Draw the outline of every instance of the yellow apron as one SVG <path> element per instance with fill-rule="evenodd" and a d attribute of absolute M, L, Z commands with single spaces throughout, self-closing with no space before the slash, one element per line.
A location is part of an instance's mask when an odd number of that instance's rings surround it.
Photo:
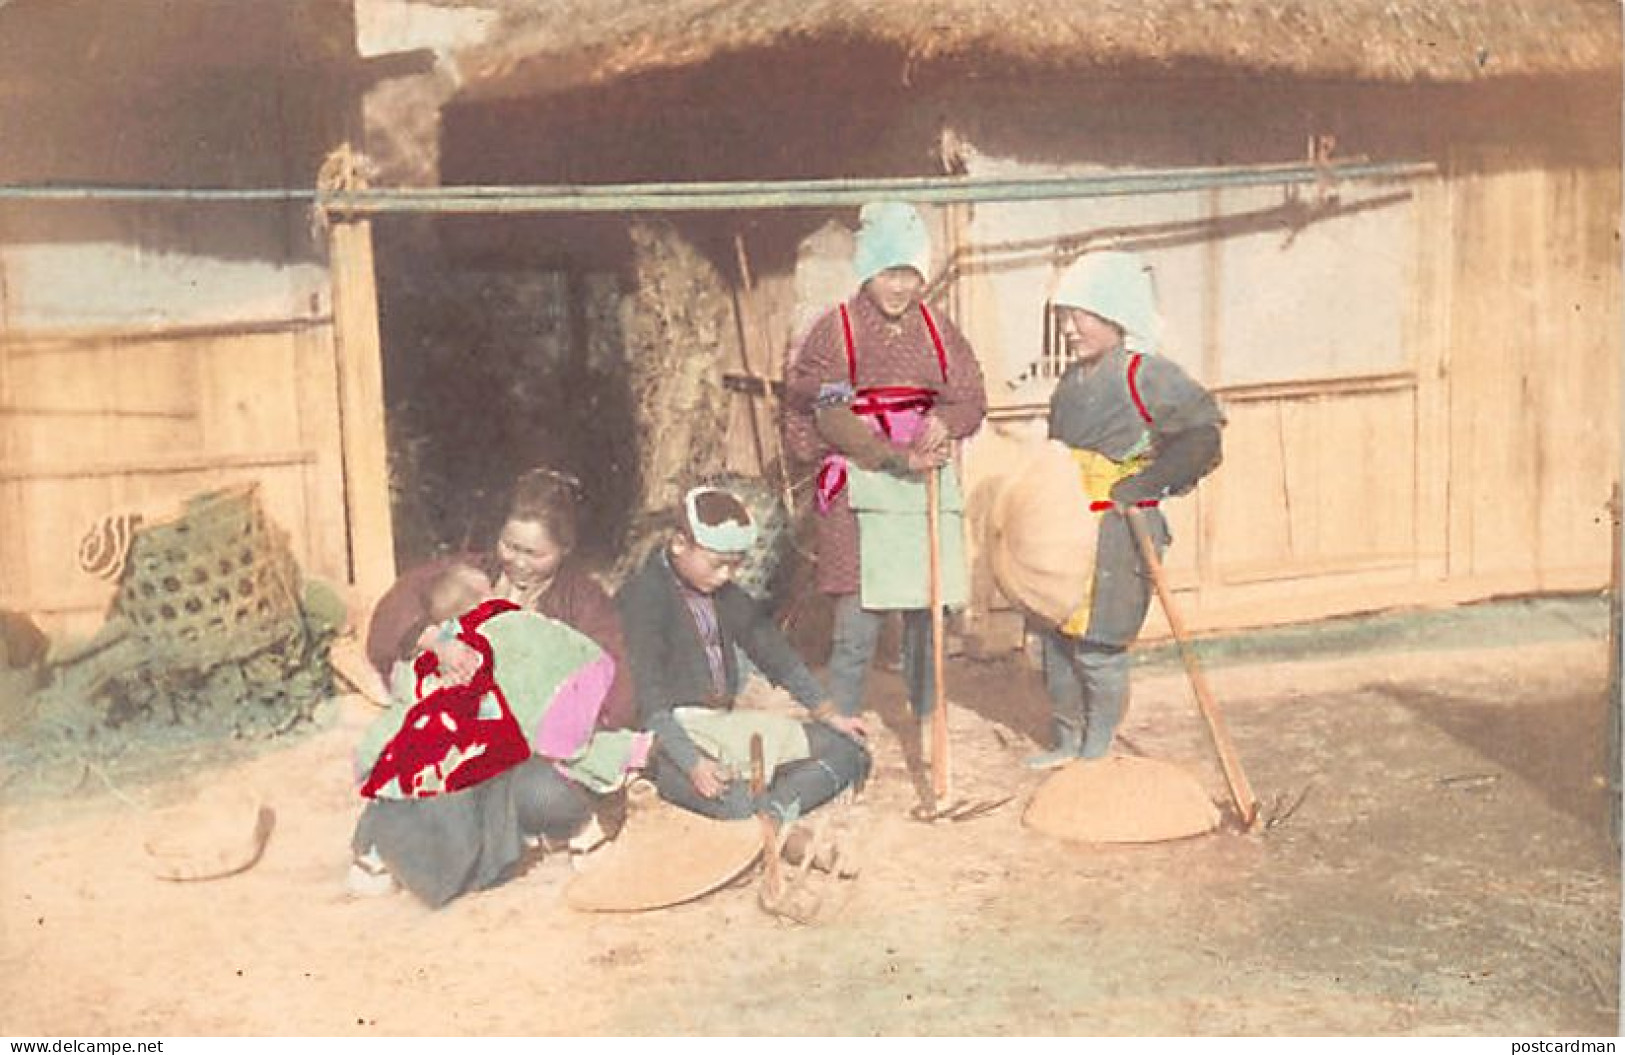
<path fill-rule="evenodd" d="M 1077 465 L 1084 490 L 1091 502 L 1111 501 L 1111 489 L 1120 481 L 1141 471 L 1149 460 L 1144 453 L 1133 455 L 1118 463 L 1098 452 L 1076 449 L 1068 450 Z M 1079 604 L 1059 628 L 1061 632 L 1071 636 L 1080 637 L 1087 631 L 1092 604 L 1092 578 Z"/>

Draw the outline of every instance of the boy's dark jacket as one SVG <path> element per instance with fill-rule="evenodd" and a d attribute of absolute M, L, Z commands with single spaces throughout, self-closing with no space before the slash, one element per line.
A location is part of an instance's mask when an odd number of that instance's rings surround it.
<path fill-rule="evenodd" d="M 634 683 L 634 693 L 641 726 L 654 732 L 662 754 L 686 773 L 702 755 L 673 717 L 673 708 L 684 706 L 731 707 L 740 679 L 734 646 L 738 647 L 764 675 L 810 710 L 828 697 L 772 619 L 746 591 L 729 582 L 712 594 L 723 647 L 725 690 L 717 693 L 698 628 L 663 546 L 655 550 L 616 594 Z"/>

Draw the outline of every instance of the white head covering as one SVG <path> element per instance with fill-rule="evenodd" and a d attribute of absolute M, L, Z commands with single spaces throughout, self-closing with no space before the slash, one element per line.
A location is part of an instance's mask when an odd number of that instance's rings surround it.
<path fill-rule="evenodd" d="M 931 242 L 925 223 L 913 205 L 901 202 L 872 202 L 863 207 L 860 214 L 861 226 L 856 236 L 854 263 L 857 280 L 860 285 L 878 273 L 893 267 L 912 267 L 925 278 L 930 278 Z"/>
<path fill-rule="evenodd" d="M 1080 308 L 1118 325 L 1125 333 L 1125 346 L 1129 351 L 1153 353 L 1157 350 L 1160 326 L 1149 269 L 1140 255 L 1121 251 L 1100 251 L 1086 254 L 1070 265 L 1060 278 L 1053 299 L 1054 305 Z"/>
<path fill-rule="evenodd" d="M 757 537 L 757 527 L 746 506 L 738 497 L 720 488 L 702 485 L 691 489 L 684 496 L 684 513 L 689 534 L 698 545 L 714 552 L 724 554 L 740 554 L 748 552 L 755 544 Z M 718 524 L 707 523 L 698 510 L 698 501 L 711 492 L 734 500 L 744 512 L 746 521 L 726 520 Z"/>

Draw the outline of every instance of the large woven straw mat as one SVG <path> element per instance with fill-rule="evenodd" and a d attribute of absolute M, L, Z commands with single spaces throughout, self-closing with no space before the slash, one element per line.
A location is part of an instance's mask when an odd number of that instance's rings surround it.
<path fill-rule="evenodd" d="M 1088 511 L 1089 503 L 1078 468 L 1064 444 L 1050 440 L 1029 445 L 1016 471 L 999 492 L 990 515 L 990 564 L 1000 591 L 1027 610 L 1053 625 L 1064 624 L 1087 598 L 1093 575 L 1098 519 Z"/>
<path fill-rule="evenodd" d="M 762 848 L 762 829 L 756 817 L 726 822 L 706 818 L 660 800 L 634 807 L 617 839 L 594 854 L 586 870 L 574 876 L 564 892 L 567 905 L 584 912 L 636 912 L 661 908 L 692 900 L 730 883 L 753 864 Z"/>
<path fill-rule="evenodd" d="M 1067 840 L 1094 843 L 1151 843 L 1201 835 L 1217 828 L 1221 814 L 1198 782 L 1184 768 L 1169 762 L 1137 757 L 1111 756 L 1104 759 L 1071 763 L 1047 779 L 1037 790 L 1022 819 L 1025 825 Z"/>

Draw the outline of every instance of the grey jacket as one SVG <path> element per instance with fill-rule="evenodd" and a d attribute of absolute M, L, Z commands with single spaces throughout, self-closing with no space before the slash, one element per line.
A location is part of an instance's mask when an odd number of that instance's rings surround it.
<path fill-rule="evenodd" d="M 1050 436 L 1076 449 L 1095 451 L 1117 461 L 1142 453 L 1150 454 L 1149 466 L 1113 487 L 1112 499 L 1124 504 L 1185 494 L 1220 463 L 1223 413 L 1210 393 L 1173 362 L 1151 353 L 1140 356 L 1132 387 L 1129 382 L 1130 354 L 1120 347 L 1090 365 L 1075 363 L 1061 376 L 1050 402 Z M 1120 513 L 1112 510 L 1101 515 L 1090 620 L 1083 640 L 1102 647 L 1125 647 L 1137 636 L 1149 607 L 1150 584 L 1128 525 Z M 1144 517 L 1160 553 L 1171 540 L 1161 511 L 1151 507 Z"/>

